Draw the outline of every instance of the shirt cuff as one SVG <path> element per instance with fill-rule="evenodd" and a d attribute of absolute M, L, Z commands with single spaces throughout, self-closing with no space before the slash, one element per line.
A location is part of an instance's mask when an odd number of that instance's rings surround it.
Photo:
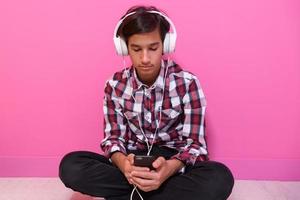
<path fill-rule="evenodd" d="M 108 147 L 107 148 L 104 152 L 104 155 L 108 158 L 110 158 L 111 157 L 113 153 L 118 152 L 120 152 L 124 154 L 125 155 L 127 155 L 127 151 L 126 150 L 122 145 L 121 145 L 116 144 L 112 145 Z"/>
<path fill-rule="evenodd" d="M 189 153 L 189 151 L 184 151 L 182 152 L 177 154 L 171 157 L 172 158 L 178 159 L 179 160 L 185 164 L 186 166 L 190 165 L 194 165 L 196 162 L 197 161 L 204 161 L 208 160 L 208 159 L 207 155 L 201 155 L 197 156 Z"/>

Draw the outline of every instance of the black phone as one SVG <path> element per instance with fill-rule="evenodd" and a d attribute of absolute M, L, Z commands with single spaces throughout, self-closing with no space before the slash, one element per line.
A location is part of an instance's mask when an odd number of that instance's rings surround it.
<path fill-rule="evenodd" d="M 155 168 L 153 168 L 152 164 L 157 158 L 157 156 L 153 156 L 141 155 L 135 155 L 134 158 L 134 164 L 135 166 L 146 167 L 150 168 L 150 170 L 155 170 Z"/>

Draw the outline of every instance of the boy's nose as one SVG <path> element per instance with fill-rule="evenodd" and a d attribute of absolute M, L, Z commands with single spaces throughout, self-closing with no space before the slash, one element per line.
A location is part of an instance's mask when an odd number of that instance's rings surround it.
<path fill-rule="evenodd" d="M 150 57 L 148 51 L 144 50 L 142 54 L 142 59 L 141 59 L 143 64 L 148 64 L 150 61 Z"/>

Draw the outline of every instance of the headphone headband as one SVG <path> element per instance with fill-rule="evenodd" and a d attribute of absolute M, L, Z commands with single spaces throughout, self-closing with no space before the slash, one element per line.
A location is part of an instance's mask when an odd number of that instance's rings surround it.
<path fill-rule="evenodd" d="M 163 42 L 163 53 L 171 53 L 175 51 L 175 49 L 177 34 L 175 26 L 171 19 L 162 13 L 158 11 L 152 10 L 148 11 L 145 12 L 161 15 L 159 16 L 161 16 L 169 23 L 171 28 L 172 28 L 172 32 L 168 31 L 170 32 L 166 33 L 165 38 Z M 125 56 L 129 55 L 128 54 L 128 49 L 125 41 L 124 40 L 124 39 L 117 35 L 118 30 L 121 25 L 126 18 L 136 13 L 137 12 L 131 12 L 124 16 L 117 24 L 114 30 L 114 34 L 113 39 L 116 50 L 118 55 Z"/>

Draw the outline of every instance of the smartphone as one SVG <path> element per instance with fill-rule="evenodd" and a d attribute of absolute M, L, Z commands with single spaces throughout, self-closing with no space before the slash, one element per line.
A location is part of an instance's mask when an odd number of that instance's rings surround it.
<path fill-rule="evenodd" d="M 135 155 L 134 158 L 134 164 L 135 166 L 146 167 L 150 168 L 150 170 L 155 170 L 155 168 L 153 168 L 152 164 L 157 158 L 157 156 L 153 156 L 141 155 Z"/>

